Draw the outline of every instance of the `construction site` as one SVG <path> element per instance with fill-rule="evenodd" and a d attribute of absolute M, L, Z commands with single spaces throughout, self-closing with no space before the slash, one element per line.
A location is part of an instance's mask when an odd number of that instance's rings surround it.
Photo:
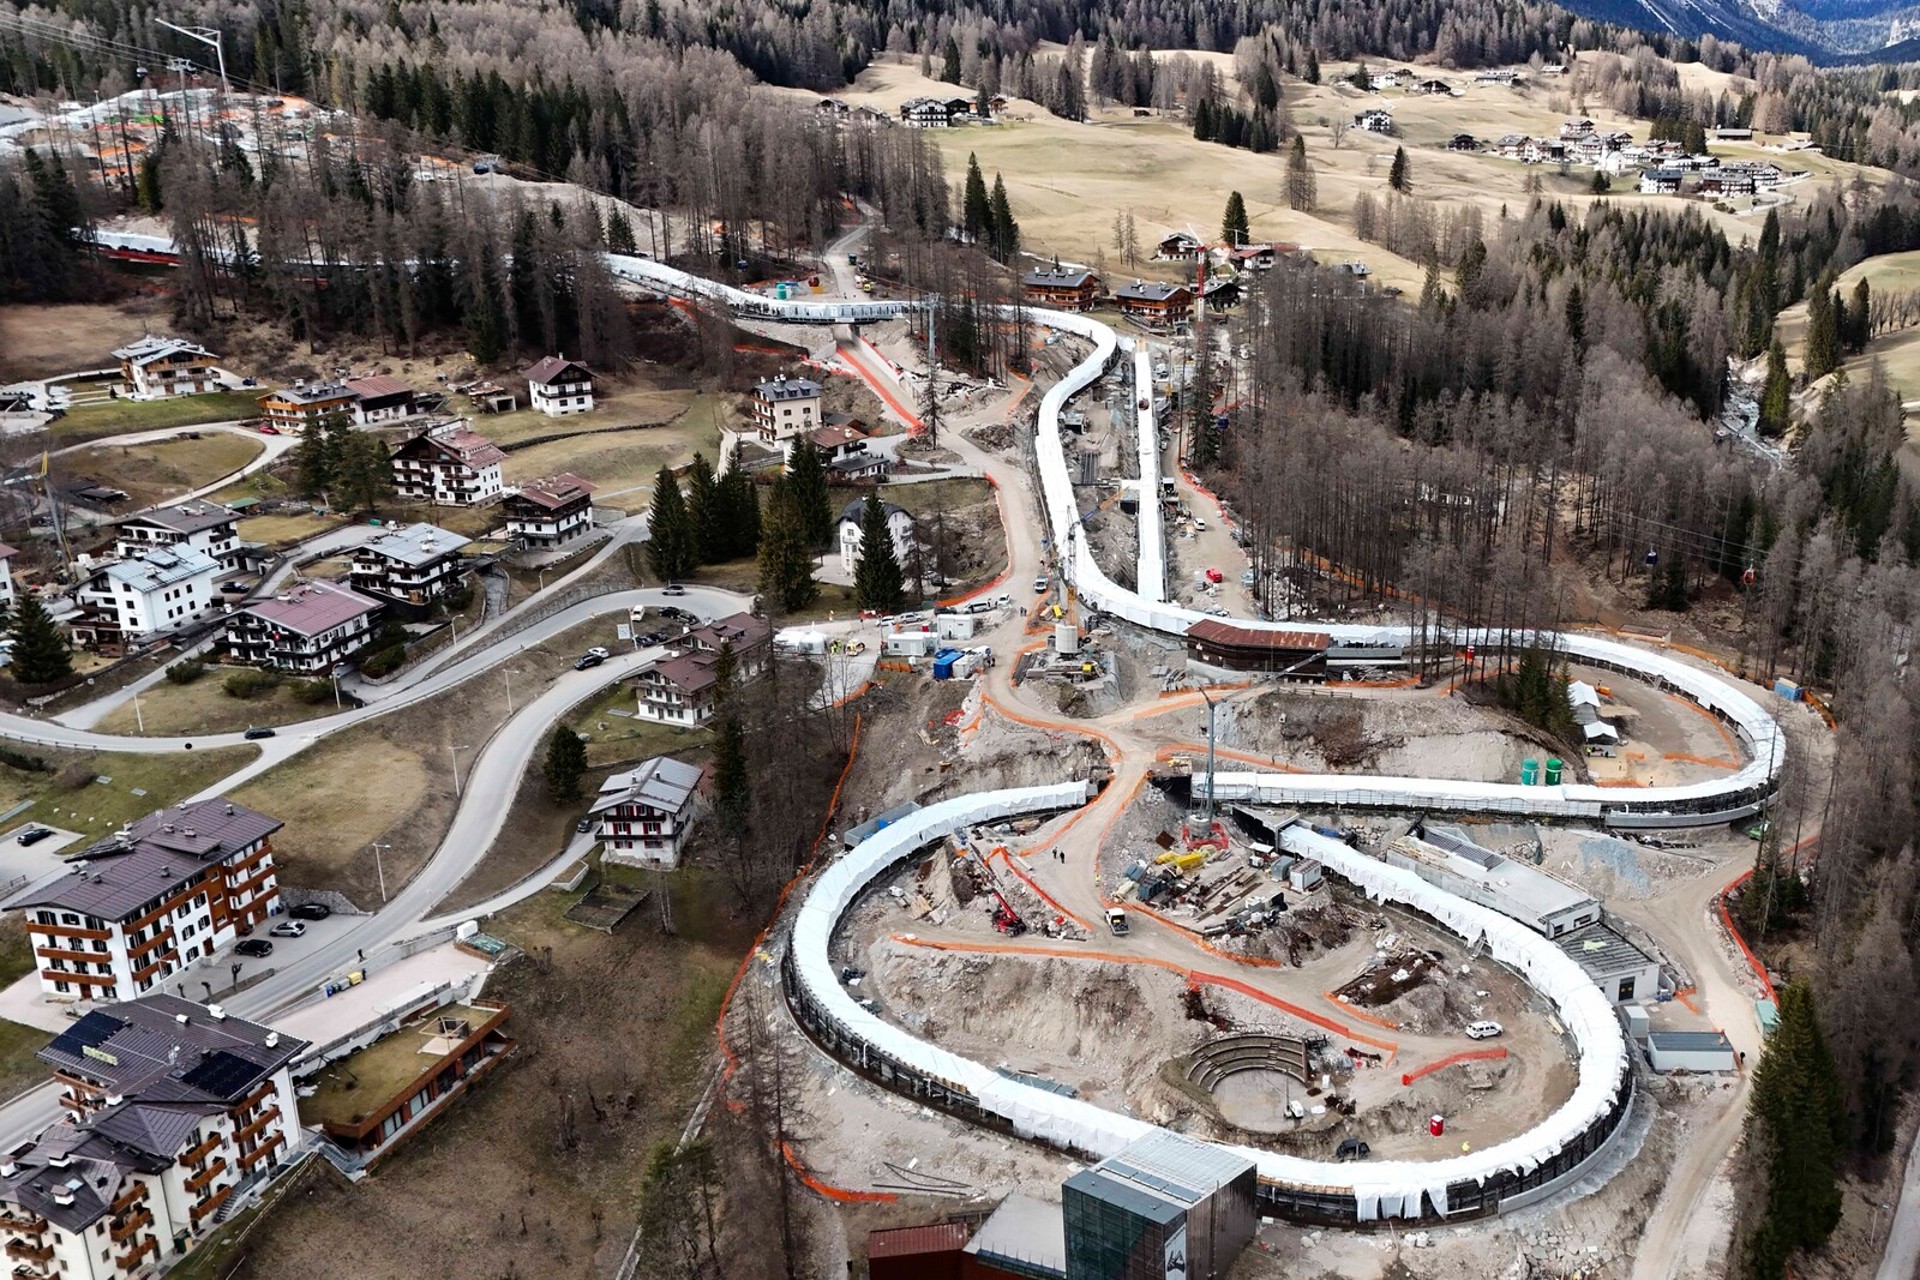
<path fill-rule="evenodd" d="M 752 980 L 785 997 L 752 1003 L 800 1051 L 807 1175 L 837 1201 L 848 1261 L 896 1227 L 945 1222 L 972 1275 L 1109 1275 L 1071 1262 L 1088 1244 L 1085 1197 L 1116 1207 L 1145 1186 L 1181 1221 L 1237 1222 L 1218 1274 L 1379 1273 L 1414 1248 L 1422 1275 L 1629 1274 L 1639 1240 L 1709 1262 L 1726 1242 L 1691 1226 L 1726 1185 L 1725 1157 L 1770 988 L 1706 911 L 1753 850 L 1748 836 L 1789 750 L 1819 761 L 1821 727 L 1801 708 L 1659 643 L 1571 631 L 1555 637 L 1573 732 L 1546 734 L 1497 704 L 1489 678 L 1502 662 L 1483 634 L 1415 634 L 1395 620 L 1280 623 L 1253 616 L 1252 564 L 1226 512 L 1166 458 L 1177 444 L 1160 425 L 1163 353 L 1090 317 L 1046 313 L 1050 386 L 1035 408 L 1025 388 L 973 388 L 943 412 L 941 448 L 993 479 L 1009 539 L 1004 579 L 929 616 L 859 620 L 891 660 L 883 696 L 921 726 L 852 769 L 834 858 L 811 879 Z M 864 337 L 814 345 L 899 405 L 915 388 L 921 353 L 894 316 L 855 300 Z M 648 262 L 615 271 L 752 316 L 779 307 Z M 839 315 L 828 300 L 794 306 L 788 336 Z"/>

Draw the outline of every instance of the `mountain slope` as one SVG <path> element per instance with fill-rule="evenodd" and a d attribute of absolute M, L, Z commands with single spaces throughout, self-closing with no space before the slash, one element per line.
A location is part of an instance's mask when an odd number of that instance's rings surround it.
<path fill-rule="evenodd" d="M 1582 16 L 1654 33 L 1692 38 L 1710 34 L 1751 48 L 1803 54 L 1820 63 L 1907 60 L 1913 53 L 1902 42 L 1920 28 L 1920 11 L 1911 0 L 1763 0 L 1751 3 L 1740 0 L 1563 0 L 1567 7 Z"/>

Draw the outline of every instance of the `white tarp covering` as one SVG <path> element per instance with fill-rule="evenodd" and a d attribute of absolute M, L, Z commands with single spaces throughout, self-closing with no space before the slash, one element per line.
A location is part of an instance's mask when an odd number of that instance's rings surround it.
<path fill-rule="evenodd" d="M 1164 533 L 1160 493 L 1158 429 L 1154 414 L 1151 357 L 1145 343 L 1135 344 L 1134 392 L 1137 404 L 1137 446 L 1139 477 L 1139 509 L 1137 517 L 1138 550 L 1136 576 L 1138 593 L 1148 601 L 1162 601 L 1166 598 Z"/>
<path fill-rule="evenodd" d="M 1423 1196 L 1444 1214 L 1450 1182 L 1483 1180 L 1503 1171 L 1527 1172 L 1552 1159 L 1607 1112 L 1628 1068 L 1626 1043 L 1606 998 L 1581 967 L 1551 942 L 1509 918 L 1453 896 L 1406 871 L 1368 857 L 1297 825 L 1282 832 L 1281 847 L 1299 856 L 1315 858 L 1375 899 L 1404 903 L 1430 916 L 1469 945 L 1482 940 L 1490 956 L 1520 971 L 1552 1004 L 1575 1043 L 1579 1078 L 1571 1098 L 1538 1126 L 1518 1138 L 1479 1151 L 1429 1162 L 1328 1163 L 1244 1147 L 1231 1148 L 1254 1162 L 1263 1180 L 1355 1197 L 1361 1219 L 1422 1216 Z M 828 948 L 839 919 L 872 880 L 923 845 L 966 827 L 1026 812 L 1078 806 L 1090 788 L 1077 782 L 962 796 L 915 811 L 862 842 L 827 870 L 810 890 L 796 917 L 791 942 L 797 979 L 818 1007 L 882 1053 L 972 1095 L 986 1109 L 1009 1120 L 1018 1134 L 1098 1156 L 1112 1155 L 1151 1128 L 1147 1123 L 1013 1079 L 921 1039 L 865 1010 L 842 988 Z"/>

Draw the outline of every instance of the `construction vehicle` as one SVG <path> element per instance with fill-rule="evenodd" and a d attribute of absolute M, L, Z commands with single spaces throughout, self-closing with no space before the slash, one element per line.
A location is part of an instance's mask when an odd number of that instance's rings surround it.
<path fill-rule="evenodd" d="M 1126 936 L 1130 930 L 1129 920 L 1125 911 L 1117 908 L 1110 908 L 1105 911 L 1106 923 L 1111 933 L 1116 936 Z"/>

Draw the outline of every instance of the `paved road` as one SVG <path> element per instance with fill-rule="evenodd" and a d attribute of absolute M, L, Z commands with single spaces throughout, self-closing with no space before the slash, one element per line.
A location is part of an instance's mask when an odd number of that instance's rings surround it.
<path fill-rule="evenodd" d="M 1888 1226 L 1887 1246 L 1876 1275 L 1876 1280 L 1913 1280 L 1920 1275 L 1920 1134 L 1917 1133 L 1913 1149 L 1909 1152 L 1906 1170 L 1893 1220 Z"/>

